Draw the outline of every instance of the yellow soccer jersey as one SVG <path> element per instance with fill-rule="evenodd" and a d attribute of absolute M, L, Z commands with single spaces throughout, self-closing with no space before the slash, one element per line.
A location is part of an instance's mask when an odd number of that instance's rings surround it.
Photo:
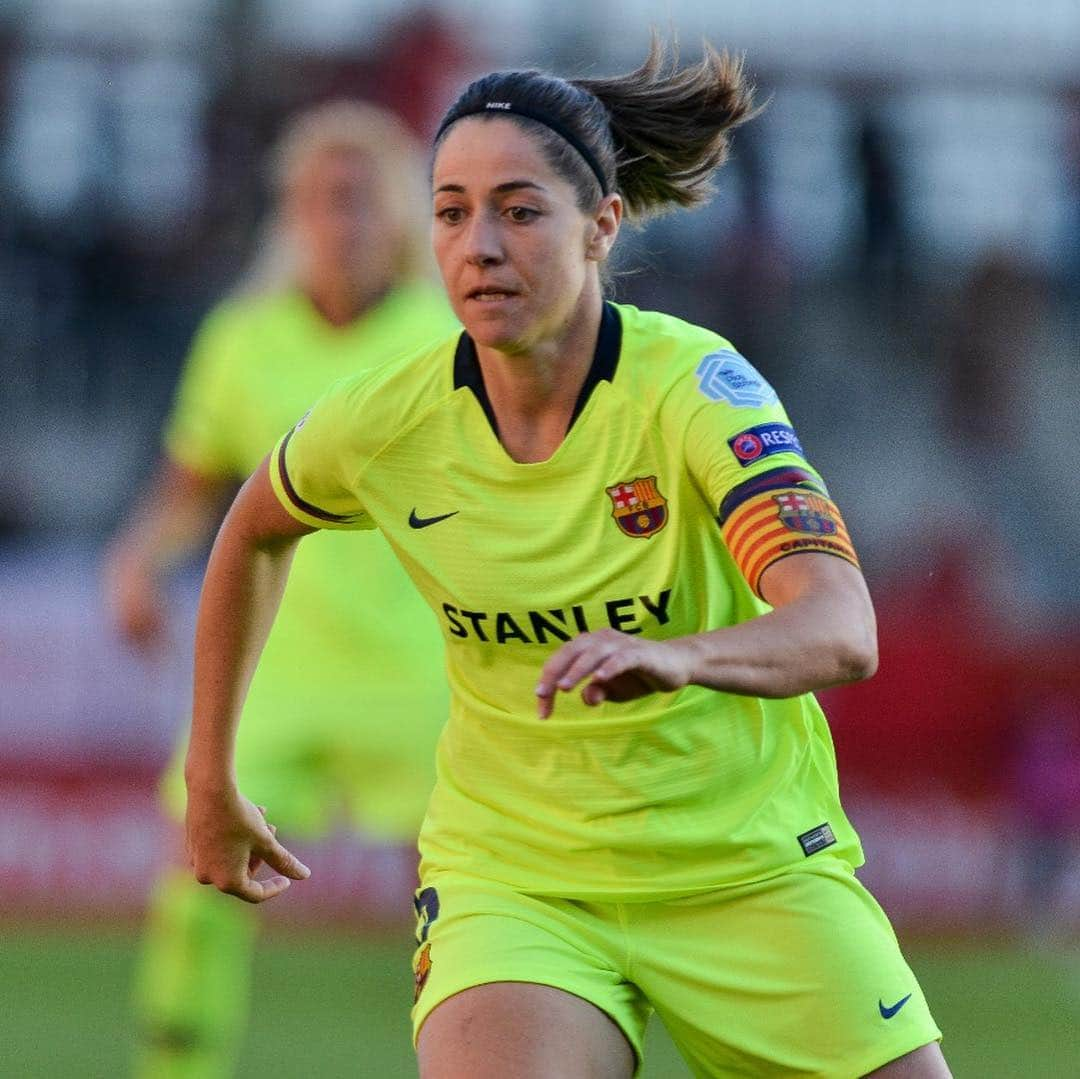
<path fill-rule="evenodd" d="M 251 753 L 262 758 L 276 746 L 293 756 L 323 753 L 332 769 L 336 752 L 362 762 L 364 778 L 353 810 L 372 832 L 401 840 L 415 837 L 434 778 L 434 748 L 448 709 L 441 638 L 433 618 L 381 535 L 352 537 L 328 533 L 308 538 L 298 550 L 282 605 L 250 689 L 238 735 L 238 760 Z M 375 307 L 351 325 L 337 329 L 322 319 L 299 289 L 229 301 L 216 308 L 203 324 L 178 388 L 175 407 L 165 430 L 165 451 L 170 457 L 198 473 L 241 481 L 257 467 L 280 435 L 329 384 L 450 333 L 456 324 L 439 289 L 419 282 L 394 289 Z"/>
<path fill-rule="evenodd" d="M 833 747 L 826 722 L 812 695 L 770 701 L 693 687 L 628 703 L 587 708 L 575 694 L 560 696 L 552 720 L 538 721 L 534 691 L 541 665 L 556 647 L 579 632 L 607 627 L 664 639 L 740 623 L 769 609 L 751 587 L 767 564 L 801 550 L 822 550 L 855 560 L 842 523 L 769 384 L 722 337 L 667 316 L 606 304 L 594 360 L 571 427 L 559 449 L 544 463 L 515 463 L 499 443 L 472 342 L 463 334 L 400 364 L 341 382 L 277 445 L 270 475 L 283 506 L 301 521 L 326 528 L 381 528 L 442 623 L 452 692 L 451 719 L 439 743 L 437 784 L 421 838 L 425 883 L 434 884 L 443 869 L 494 878 L 531 893 L 613 900 L 672 896 L 759 878 L 827 848 L 854 865 L 862 862 L 858 841 L 839 804 Z"/>

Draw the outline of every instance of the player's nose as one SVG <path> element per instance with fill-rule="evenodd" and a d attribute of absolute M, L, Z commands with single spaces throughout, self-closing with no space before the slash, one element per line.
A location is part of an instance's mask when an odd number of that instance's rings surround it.
<path fill-rule="evenodd" d="M 472 265 L 488 265 L 503 261 L 504 253 L 497 224 L 488 214 L 477 214 L 468 222 L 464 248 L 466 260 Z"/>

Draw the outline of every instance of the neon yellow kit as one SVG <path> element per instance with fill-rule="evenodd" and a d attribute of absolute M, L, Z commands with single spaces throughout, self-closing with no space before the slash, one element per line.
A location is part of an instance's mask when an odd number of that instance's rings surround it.
<path fill-rule="evenodd" d="M 282 504 L 298 520 L 325 529 L 381 529 L 442 623 L 452 695 L 451 717 L 439 743 L 437 783 L 423 829 L 414 1029 L 448 995 L 489 981 L 537 981 L 574 992 L 611 1014 L 639 1055 L 645 1016 L 656 1006 L 698 1075 L 859 1074 L 939 1036 L 885 918 L 852 874 L 863 853 L 839 802 L 834 752 L 826 721 L 812 694 L 777 701 L 689 687 L 672 694 L 589 708 L 574 694 L 562 696 L 550 721 L 537 720 L 535 688 L 541 665 L 559 645 L 579 633 L 608 627 L 661 640 L 736 624 L 770 609 L 755 591 L 763 571 L 777 560 L 808 550 L 857 561 L 845 526 L 771 387 L 722 337 L 670 317 L 606 303 L 593 362 L 565 441 L 544 463 L 515 463 L 500 445 L 473 344 L 464 333 L 397 364 L 339 382 L 279 443 L 270 463 L 271 480 Z M 901 1020 L 884 1025 L 893 994 L 909 996 Z M 804 905 L 812 917 L 786 917 Z"/>
<path fill-rule="evenodd" d="M 837 852 L 853 865 L 862 861 L 857 839 L 839 806 L 831 735 L 812 696 L 766 701 L 691 686 L 677 694 L 591 709 L 569 695 L 546 724 L 536 720 L 534 690 L 541 664 L 560 643 L 585 630 L 606 627 L 665 639 L 741 622 L 766 611 L 721 536 L 715 518 L 727 504 L 731 543 L 755 576 L 786 546 L 855 556 L 819 479 L 806 462 L 776 396 L 722 338 L 669 317 L 608 305 L 584 407 L 558 451 L 544 463 L 520 464 L 509 459 L 484 416 L 482 385 L 467 336 L 444 343 L 408 362 L 343 381 L 279 444 L 270 472 L 283 504 L 296 518 L 322 527 L 380 527 L 442 622 L 453 696 L 450 722 L 439 747 L 439 780 L 422 836 L 424 877 L 448 869 L 495 878 L 531 893 L 616 900 L 680 895 L 755 878 L 806 857 L 798 838 L 828 824 Z"/>
<path fill-rule="evenodd" d="M 434 778 L 433 751 L 448 708 L 440 638 L 435 623 L 383 538 L 323 534 L 307 538 L 297 553 L 281 608 L 250 688 L 238 734 L 236 767 L 245 790 L 271 806 L 276 821 L 290 830 L 318 832 L 329 824 L 325 779 L 348 794 L 349 805 L 339 806 L 372 834 L 404 842 L 415 837 Z M 448 334 L 455 324 L 440 290 L 418 281 L 398 287 L 360 319 L 341 329 L 326 323 L 299 289 L 224 302 L 207 318 L 195 342 L 164 436 L 167 456 L 199 474 L 243 481 L 258 465 L 282 432 L 334 380 Z M 169 801 L 178 809 L 184 802 L 179 760 L 167 782 Z"/>

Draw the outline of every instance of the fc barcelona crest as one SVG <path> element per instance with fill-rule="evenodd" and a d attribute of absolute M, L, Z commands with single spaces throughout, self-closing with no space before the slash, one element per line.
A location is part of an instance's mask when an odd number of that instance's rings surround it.
<path fill-rule="evenodd" d="M 800 532 L 826 536 L 837 535 L 837 525 L 832 513 L 832 505 L 827 499 L 810 493 L 801 493 L 791 491 L 773 497 L 779 508 L 779 518 L 787 529 Z"/>
<path fill-rule="evenodd" d="M 668 521 L 667 499 L 658 491 L 656 475 L 620 483 L 605 489 L 613 504 L 612 516 L 622 532 L 631 537 L 649 537 L 663 528 Z"/>

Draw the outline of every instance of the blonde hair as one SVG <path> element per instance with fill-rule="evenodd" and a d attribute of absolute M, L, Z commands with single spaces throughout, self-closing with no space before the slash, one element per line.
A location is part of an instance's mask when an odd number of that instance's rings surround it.
<path fill-rule="evenodd" d="M 428 186 L 424 151 L 402 120 L 389 111 L 371 103 L 339 99 L 294 115 L 269 153 L 269 176 L 275 195 L 275 206 L 262 226 L 254 255 L 236 291 L 247 294 L 267 291 L 295 283 L 300 264 L 299 254 L 284 222 L 283 205 L 311 162 L 321 155 L 336 152 L 355 152 L 365 155 L 374 166 L 381 203 L 399 230 L 402 246 L 395 269 L 397 277 L 432 276 L 433 270 L 429 237 Z"/>

